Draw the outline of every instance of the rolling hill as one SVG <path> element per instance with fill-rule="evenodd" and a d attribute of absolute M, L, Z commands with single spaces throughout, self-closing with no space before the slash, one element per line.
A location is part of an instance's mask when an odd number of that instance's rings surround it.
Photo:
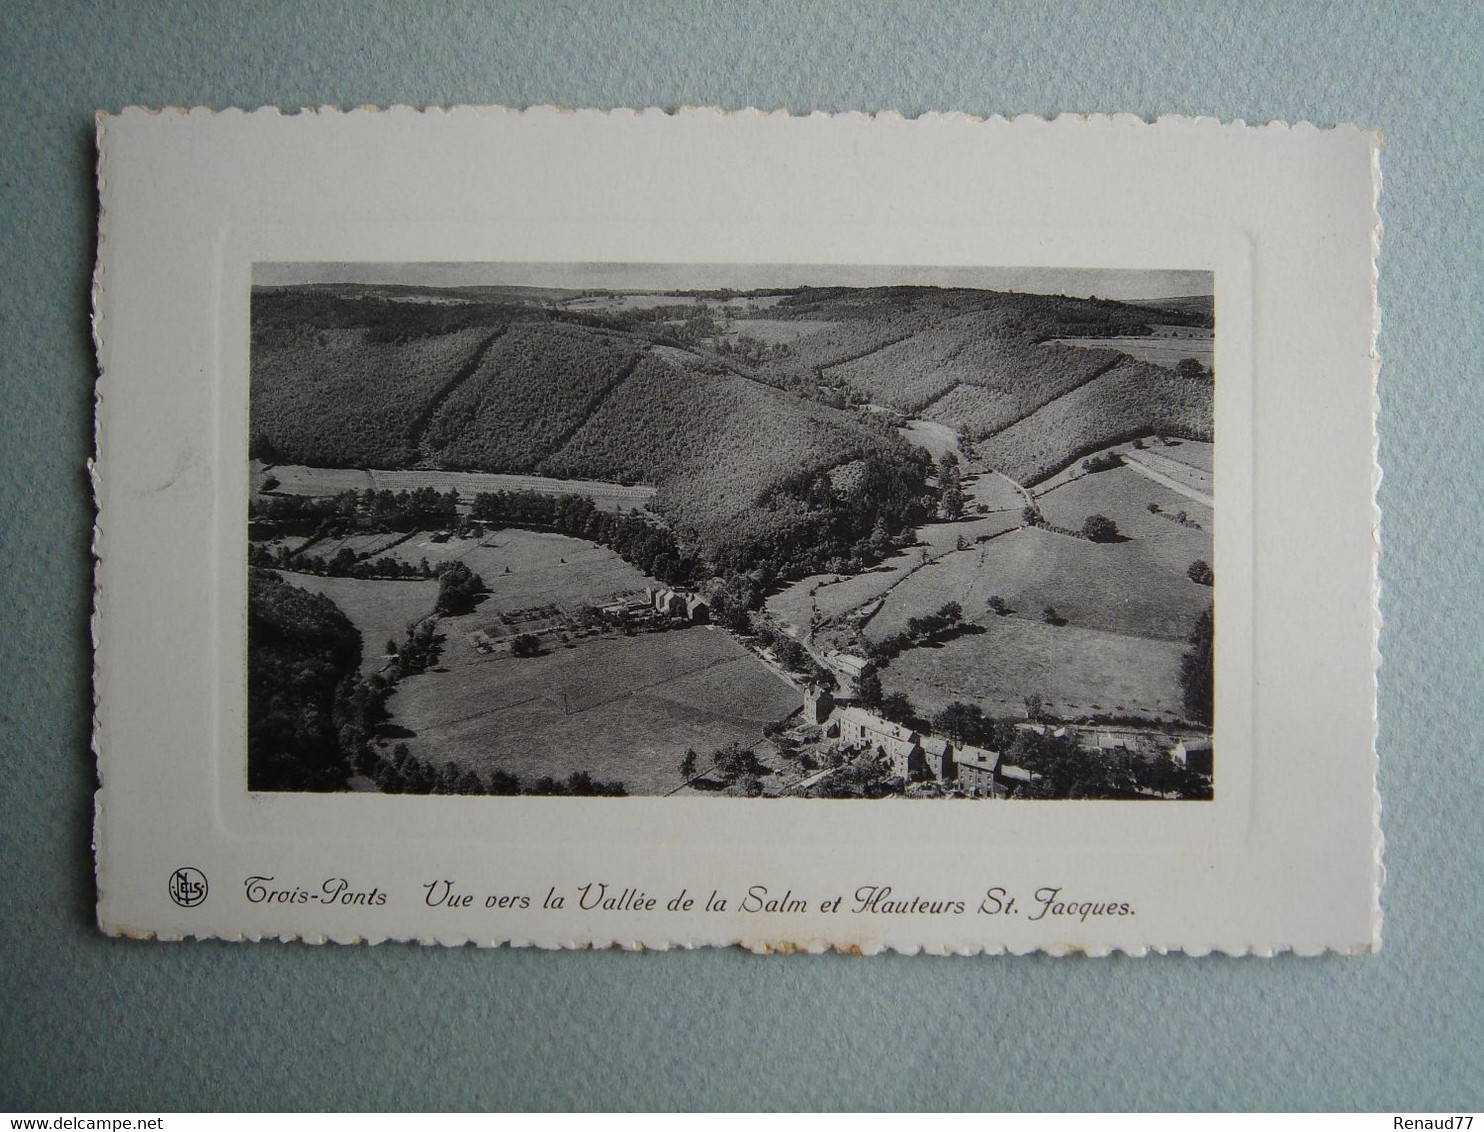
<path fill-rule="evenodd" d="M 919 333 L 856 360 L 830 368 L 826 373 L 870 394 L 873 398 L 908 413 L 963 427 L 976 436 L 989 435 L 1092 379 L 1122 360 L 1123 355 L 1112 351 L 1037 344 L 1004 333 L 994 312 L 973 312 L 949 318 Z M 933 404 L 961 392 L 946 410 Z"/>
<path fill-rule="evenodd" d="M 336 467 L 402 467 L 419 459 L 417 432 L 422 419 L 449 386 L 477 365 L 482 352 L 499 331 L 475 327 L 402 342 L 377 341 L 370 327 L 324 327 L 287 344 L 254 340 L 251 358 L 251 429 L 255 454 L 280 462 Z"/>
<path fill-rule="evenodd" d="M 944 424 L 971 439 L 988 465 L 1034 483 L 1089 451 L 1151 432 L 1208 440 L 1212 431 L 1211 380 L 1180 377 L 1112 350 L 1057 345 L 1051 338 L 1146 335 L 1158 324 L 1210 326 L 1210 300 L 1184 299 L 1156 305 L 936 287 L 798 288 L 753 305 L 722 293 L 646 293 L 641 303 L 620 292 L 586 299 L 578 311 L 558 292 L 323 286 L 256 288 L 252 298 L 251 421 L 254 454 L 267 460 L 328 467 L 433 468 L 520 473 L 657 485 L 654 507 L 703 558 L 732 569 L 766 562 L 785 572 L 859 559 L 877 527 L 893 533 L 919 520 L 930 499 L 929 460 L 895 432 L 891 414 L 851 408 L 862 401 Z M 768 331 L 737 352 L 750 317 L 767 321 Z M 810 324 L 808 333 L 784 334 L 789 321 Z"/>
<path fill-rule="evenodd" d="M 1036 482 L 1088 452 L 1131 437 L 1160 433 L 1208 441 L 1212 435 L 1212 385 L 1175 378 L 1116 349 L 1061 345 L 1055 339 L 1145 337 L 1173 326 L 1211 327 L 1214 307 L 1211 296 L 1193 296 L 1130 304 L 1108 300 L 916 287 L 912 288 L 812 289 L 790 296 L 768 312 L 768 317 L 828 320 L 830 328 L 769 351 L 756 367 L 766 380 L 831 397 L 842 403 L 864 400 L 948 426 L 975 443 L 992 466 L 1026 482 Z M 732 332 L 745 334 L 746 320 L 733 321 Z"/>
<path fill-rule="evenodd" d="M 477 367 L 438 404 L 420 438 L 422 451 L 446 469 L 531 472 L 589 418 L 604 396 L 631 373 L 643 354 L 644 344 L 626 336 L 575 326 L 533 322 L 515 324 L 485 351 Z"/>
<path fill-rule="evenodd" d="M 1024 484 L 1035 484 L 1079 457 L 1119 442 L 1154 433 L 1207 441 L 1213 437 L 1213 390 L 1209 379 L 1181 377 L 1165 369 L 1129 359 L 988 438 L 976 448 L 979 455 L 990 467 L 1000 470 Z"/>
<path fill-rule="evenodd" d="M 779 572 L 794 572 L 855 554 L 879 522 L 893 534 L 921 517 L 926 506 L 928 462 L 923 453 L 866 415 L 822 405 L 772 387 L 706 353 L 666 344 L 674 334 L 661 322 L 652 337 L 609 327 L 601 317 L 572 321 L 533 304 L 515 314 L 503 307 L 492 325 L 410 336 L 400 309 L 398 334 L 384 332 L 385 296 L 363 300 L 369 326 L 314 325 L 343 322 L 356 301 L 316 291 L 307 305 L 310 316 L 291 333 L 278 318 L 254 326 L 251 424 L 257 456 L 317 466 L 431 467 L 659 485 L 653 506 L 701 558 L 739 568 L 770 562 Z M 829 470 L 856 461 L 866 470 L 852 480 L 870 485 L 868 491 L 835 489 Z M 445 320 L 448 312 L 429 307 L 427 317 Z"/>

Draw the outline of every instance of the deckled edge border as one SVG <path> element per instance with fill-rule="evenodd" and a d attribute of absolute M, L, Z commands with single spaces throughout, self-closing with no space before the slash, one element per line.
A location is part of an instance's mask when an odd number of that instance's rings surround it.
<path fill-rule="evenodd" d="M 91 571 L 89 625 L 91 652 L 91 679 L 90 694 L 91 724 L 90 741 L 96 781 L 91 843 L 94 860 L 95 914 L 98 927 L 106 934 L 115 934 L 102 920 L 102 901 L 107 882 L 103 850 L 107 803 L 107 757 L 104 745 L 104 707 L 99 690 L 104 673 L 100 659 L 102 606 L 103 524 L 102 472 L 100 465 L 102 451 L 104 403 L 108 382 L 104 351 L 106 334 L 104 296 L 107 287 L 105 246 L 109 211 L 106 179 L 104 134 L 109 115 L 97 110 L 94 115 L 96 156 L 94 174 L 98 211 L 94 268 L 89 295 L 89 322 L 96 369 L 93 396 L 93 453 L 85 460 L 94 514 L 90 543 Z"/>
<path fill-rule="evenodd" d="M 929 111 L 912 117 L 895 110 L 792 113 L 788 110 L 684 105 L 674 108 L 569 108 L 543 102 L 522 108 L 462 103 L 448 106 L 364 105 L 348 109 L 326 105 L 287 112 L 272 105 L 255 109 L 127 105 L 116 114 L 95 110 L 96 182 L 98 213 L 95 263 L 90 294 L 90 323 L 96 366 L 94 397 L 94 453 L 86 461 L 95 515 L 90 546 L 93 572 L 89 626 L 92 650 L 91 745 L 97 775 L 92 833 L 99 931 L 116 938 L 167 942 L 202 941 L 362 945 L 413 944 L 446 948 L 659 951 L 736 947 L 758 954 L 804 954 L 990 956 L 1043 954 L 1053 958 L 1163 955 L 1257 957 L 1375 954 L 1381 947 L 1384 916 L 1380 898 L 1386 878 L 1379 784 L 1378 679 L 1382 662 L 1379 560 L 1382 513 L 1377 499 L 1383 476 L 1379 460 L 1379 380 L 1382 358 L 1376 349 L 1381 329 L 1378 259 L 1384 227 L 1379 208 L 1383 183 L 1380 159 L 1385 134 L 1349 122 L 1320 127 L 1306 120 L 1250 124 L 1241 118 L 1181 115 L 1142 116 L 1130 112 L 982 115 L 959 111 Z M 1369 137 L 1372 194 L 1369 261 L 1371 310 L 1369 406 L 1372 544 L 1370 567 L 1371 656 L 1371 744 L 1367 762 L 1372 794 L 1372 939 L 1349 949 L 1332 946 L 1313 952 L 1254 944 L 1238 951 L 1198 945 L 1088 948 L 1051 944 L 1020 950 L 989 946 L 958 948 L 882 943 L 865 946 L 832 944 L 824 940 L 782 941 L 745 937 L 722 941 L 664 939 L 660 941 L 580 938 L 555 944 L 516 936 L 483 939 L 429 936 L 385 937 L 284 934 L 163 933 L 110 926 L 101 919 L 102 897 L 107 884 L 103 853 L 107 802 L 106 751 L 102 740 L 106 707 L 100 695 L 101 572 L 104 559 L 104 521 L 100 461 L 108 378 L 104 354 L 107 277 L 105 247 L 108 206 L 105 134 L 109 119 L 137 116 L 222 117 L 356 117 L 374 115 L 454 116 L 468 113 L 525 117 L 564 116 L 785 119 L 944 124 L 1012 124 L 1029 120 L 1062 127 L 1101 123 L 1157 128 L 1165 125 L 1243 131 L 1351 132 Z"/>

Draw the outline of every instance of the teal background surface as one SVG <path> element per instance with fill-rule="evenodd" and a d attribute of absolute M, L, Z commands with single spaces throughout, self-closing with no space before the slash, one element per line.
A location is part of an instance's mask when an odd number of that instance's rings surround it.
<path fill-rule="evenodd" d="M 1414 1111 L 1484 1108 L 1484 832 L 1481 828 L 1481 470 L 1484 8 L 1474 4 L 1114 3 L 759 3 L 71 2 L 8 0 L 0 7 L 0 852 L 0 1108 L 53 1111 L 277 1108 L 1348 1108 Z M 130 104 L 232 106 L 474 103 L 634 106 L 1035 113 L 1114 111 L 1356 123 L 1385 131 L 1381 297 L 1384 629 L 1380 744 L 1387 868 L 1385 948 L 1356 959 L 761 957 L 735 950 L 650 953 L 143 943 L 103 939 L 92 926 L 88 489 L 94 371 L 87 317 L 96 222 L 91 112 Z"/>

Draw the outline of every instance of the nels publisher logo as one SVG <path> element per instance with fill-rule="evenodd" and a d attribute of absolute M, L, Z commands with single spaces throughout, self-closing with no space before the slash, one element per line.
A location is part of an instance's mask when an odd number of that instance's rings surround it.
<path fill-rule="evenodd" d="M 168 889 L 170 897 L 177 905 L 188 908 L 197 906 L 206 900 L 208 889 L 207 879 L 203 873 L 195 868 L 183 867 L 176 870 L 171 874 Z"/>

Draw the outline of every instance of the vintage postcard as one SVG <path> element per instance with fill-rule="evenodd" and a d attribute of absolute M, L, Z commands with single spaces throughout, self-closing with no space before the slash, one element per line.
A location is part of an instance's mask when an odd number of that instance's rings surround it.
<path fill-rule="evenodd" d="M 99 923 L 125 936 L 504 944 L 951 952 L 1361 952 L 1379 946 L 1380 839 L 1375 788 L 1376 514 L 1373 408 L 1379 138 L 1359 130 L 1115 118 L 1022 119 L 456 109 L 100 115 L 96 657 Z"/>

